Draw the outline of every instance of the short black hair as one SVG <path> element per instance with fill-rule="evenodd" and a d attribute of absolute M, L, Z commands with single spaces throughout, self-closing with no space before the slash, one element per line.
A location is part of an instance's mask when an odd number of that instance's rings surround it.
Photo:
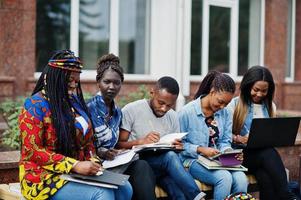
<path fill-rule="evenodd" d="M 165 77 L 162 77 L 158 80 L 156 85 L 159 91 L 160 90 L 164 89 L 169 93 L 170 93 L 174 95 L 178 95 L 179 93 L 179 86 L 177 82 L 174 78 L 167 76 L 163 76 Z"/>

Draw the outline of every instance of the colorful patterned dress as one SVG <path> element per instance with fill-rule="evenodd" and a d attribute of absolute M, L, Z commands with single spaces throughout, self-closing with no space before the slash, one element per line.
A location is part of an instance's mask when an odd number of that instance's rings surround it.
<path fill-rule="evenodd" d="M 92 137 L 93 135 L 91 123 L 87 115 L 81 108 L 78 100 L 76 96 L 72 96 L 72 104 L 75 109 L 75 113 L 76 119 L 75 123 L 76 131 L 76 142 L 80 149 L 76 153 L 77 157 L 73 158 L 67 157 L 61 154 L 56 153 L 57 136 L 51 119 L 51 114 L 48 101 L 38 93 L 25 100 L 23 109 L 19 117 L 19 126 L 21 134 L 21 140 L 22 144 L 21 151 L 21 157 L 19 169 L 19 174 L 22 194 L 27 199 L 47 199 L 54 195 L 67 181 L 60 179 L 59 176 L 63 173 L 69 173 L 77 160 L 86 160 L 90 158 L 90 151 L 94 152 Z"/>

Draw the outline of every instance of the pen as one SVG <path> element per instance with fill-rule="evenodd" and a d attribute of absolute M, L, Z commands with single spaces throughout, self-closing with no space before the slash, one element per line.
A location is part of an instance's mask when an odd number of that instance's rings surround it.
<path fill-rule="evenodd" d="M 102 164 L 101 160 L 98 159 L 94 157 L 92 151 L 89 151 L 91 159 L 90 157 L 90 159 L 92 162 Z M 97 171 L 96 176 L 99 176 L 103 174 L 103 170 L 101 167 L 98 172 Z"/>
<path fill-rule="evenodd" d="M 211 140 L 213 144 L 215 149 L 217 149 L 217 148 L 214 138 L 211 138 Z"/>
<path fill-rule="evenodd" d="M 89 151 L 90 155 L 90 161 L 100 164 L 102 164 L 102 160 L 97 157 L 99 156 L 94 156 L 92 152 L 93 151 Z"/>

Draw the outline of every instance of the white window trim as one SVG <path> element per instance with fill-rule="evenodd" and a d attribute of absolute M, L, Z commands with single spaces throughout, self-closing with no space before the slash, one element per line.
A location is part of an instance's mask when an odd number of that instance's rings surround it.
<path fill-rule="evenodd" d="M 285 80 L 287 82 L 292 82 L 294 81 L 295 73 L 295 35 L 296 27 L 295 29 L 296 23 L 296 0 L 291 0 L 292 2 L 292 11 L 291 16 L 292 22 L 292 28 L 291 35 L 288 37 L 291 37 L 291 45 L 290 43 L 291 49 L 290 48 L 291 53 L 290 57 L 291 63 L 290 61 L 290 66 L 286 66 L 290 68 L 290 75 L 288 78 L 286 75 Z"/>
<path fill-rule="evenodd" d="M 259 53 L 260 58 L 260 65 L 263 66 L 264 64 L 264 57 L 265 41 L 265 0 L 262 0 L 261 3 L 261 18 L 260 31 L 261 29 L 260 38 L 260 50 L 259 48 L 260 54 Z"/>
<path fill-rule="evenodd" d="M 118 56 L 119 54 L 119 39 L 118 41 L 119 35 L 119 0 L 110 0 L 110 16 L 109 21 L 110 19 L 109 42 L 109 52 L 113 53 Z"/>
<path fill-rule="evenodd" d="M 79 51 L 79 46 L 78 42 L 79 38 L 79 8 L 80 0 L 71 0 L 71 6 L 70 23 L 70 50 L 71 50 L 76 54 L 74 55 L 78 55 Z"/>

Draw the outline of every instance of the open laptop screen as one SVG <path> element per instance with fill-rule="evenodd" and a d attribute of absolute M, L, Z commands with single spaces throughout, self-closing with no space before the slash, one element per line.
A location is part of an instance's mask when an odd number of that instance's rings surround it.
<path fill-rule="evenodd" d="M 257 118 L 252 120 L 249 137 L 247 145 L 247 148 L 251 149 L 252 148 L 276 147 L 285 146 L 290 146 L 294 145 L 297 134 L 299 128 L 299 124 L 301 117 L 281 117 L 277 118 Z"/>

